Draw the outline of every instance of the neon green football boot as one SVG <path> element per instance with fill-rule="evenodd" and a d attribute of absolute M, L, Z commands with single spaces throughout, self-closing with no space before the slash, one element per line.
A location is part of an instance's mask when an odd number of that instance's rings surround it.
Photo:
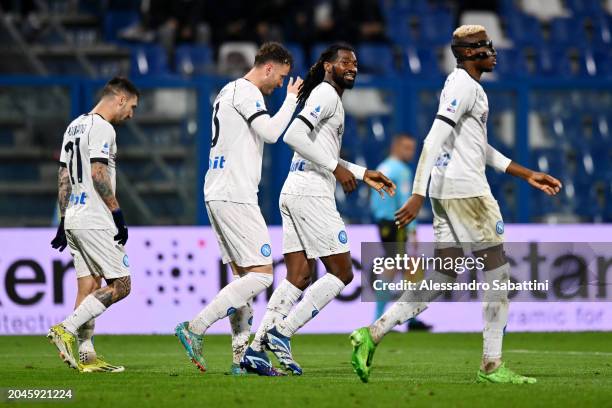
<path fill-rule="evenodd" d="M 367 383 L 369 379 L 370 371 L 374 353 L 377 346 L 374 342 L 368 327 L 364 327 L 354 331 L 350 336 L 350 338 L 353 348 L 351 359 L 351 363 L 356 374 L 358 375 L 362 382 Z"/>
<path fill-rule="evenodd" d="M 505 367 L 505 363 L 502 363 L 496 370 L 492 372 L 487 374 L 483 370 L 479 370 L 477 374 L 477 382 L 482 383 L 486 382 L 491 383 L 523 384 L 534 384 L 537 382 L 536 378 L 524 376 L 516 373 L 510 369 Z"/>
<path fill-rule="evenodd" d="M 59 352 L 60 358 L 71 368 L 78 369 L 78 364 L 75 358 L 74 351 L 73 351 L 76 340 L 75 336 L 64 328 L 61 323 L 55 325 L 50 328 L 46 337 L 55 345 Z"/>
<path fill-rule="evenodd" d="M 97 356 L 93 362 L 87 363 L 83 362 L 79 362 L 79 371 L 86 373 L 99 372 L 106 372 L 115 373 L 122 372 L 126 369 L 122 366 L 113 365 L 105 361 L 102 356 Z"/>

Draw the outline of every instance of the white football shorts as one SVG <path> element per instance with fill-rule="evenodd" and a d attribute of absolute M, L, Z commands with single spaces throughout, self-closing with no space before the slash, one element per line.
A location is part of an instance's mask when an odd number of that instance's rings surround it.
<path fill-rule="evenodd" d="M 66 230 L 66 235 L 69 248 L 73 257 L 74 265 L 78 278 L 89 276 L 99 276 L 107 279 L 114 279 L 130 275 L 129 266 L 129 260 L 124 247 L 118 244 L 114 239 L 117 230 L 105 229 L 95 230 L 75 229 L 73 230 Z"/>
<path fill-rule="evenodd" d="M 498 245 L 504 242 L 504 224 L 497 201 L 490 195 L 476 197 L 455 199 L 441 199 L 431 198 L 433 216 L 434 238 L 438 248 L 468 246 L 473 250 L 479 250 Z"/>
<path fill-rule="evenodd" d="M 336 254 L 349 252 L 348 238 L 345 225 L 337 210 L 335 200 L 328 197 L 302 196 L 287 194 L 281 194 L 279 204 L 282 218 L 283 234 L 283 254 L 305 250 L 308 259 L 319 258 Z"/>
<path fill-rule="evenodd" d="M 272 252 L 269 233 L 264 219 L 261 213 L 259 206 L 255 204 L 239 203 L 224 201 L 207 201 L 206 206 L 209 219 L 215 233 L 220 249 L 223 263 L 233 262 L 240 267 L 247 267 L 272 264 Z"/>

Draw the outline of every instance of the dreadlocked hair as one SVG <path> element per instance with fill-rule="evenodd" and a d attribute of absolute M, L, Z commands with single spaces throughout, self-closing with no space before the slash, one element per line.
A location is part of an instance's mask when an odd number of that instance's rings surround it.
<path fill-rule="evenodd" d="M 342 43 L 337 43 L 331 45 L 323 51 L 321 55 L 317 61 L 309 70 L 298 93 L 298 105 L 304 105 L 311 93 L 313 89 L 323 81 L 325 76 L 324 63 L 327 62 L 331 62 L 335 61 L 339 50 L 344 50 L 354 52 L 354 48 L 348 44 Z"/>

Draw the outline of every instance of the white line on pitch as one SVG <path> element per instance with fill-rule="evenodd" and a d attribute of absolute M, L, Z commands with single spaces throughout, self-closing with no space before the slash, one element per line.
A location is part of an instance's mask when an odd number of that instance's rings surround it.
<path fill-rule="evenodd" d="M 573 351 L 551 350 L 538 350 L 516 349 L 509 350 L 504 350 L 504 352 L 518 353 L 537 354 L 553 354 L 576 355 L 585 355 L 606 356 L 612 356 L 612 352 L 585 351 Z"/>

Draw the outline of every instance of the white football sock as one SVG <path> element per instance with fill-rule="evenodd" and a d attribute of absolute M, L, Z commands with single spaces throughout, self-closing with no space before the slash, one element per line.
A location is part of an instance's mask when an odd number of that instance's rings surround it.
<path fill-rule="evenodd" d="M 345 285 L 341 280 L 332 274 L 327 273 L 315 282 L 306 292 L 301 302 L 292 310 L 288 316 L 277 325 L 278 332 L 286 336 L 291 337 L 295 332 L 309 321 L 315 316 L 344 289 Z"/>
<path fill-rule="evenodd" d="M 204 334 L 211 325 L 222 318 L 235 313 L 237 309 L 246 306 L 247 302 L 263 291 L 272 284 L 273 278 L 271 274 L 254 272 L 250 272 L 242 277 L 231 282 L 220 291 L 210 304 L 208 304 L 189 324 L 189 330 L 197 334 Z"/>
<path fill-rule="evenodd" d="M 237 309 L 236 312 L 229 316 L 232 334 L 232 342 L 233 364 L 239 364 L 248 345 L 251 332 L 251 328 L 253 316 L 252 299 L 246 302 L 248 303 L 246 305 Z"/>
<path fill-rule="evenodd" d="M 507 322 L 509 309 L 508 294 L 507 290 L 490 290 L 484 292 L 483 311 L 484 326 L 483 333 L 483 361 L 489 361 L 501 359 L 502 353 L 503 332 Z M 509 264 L 507 263 L 497 268 L 484 272 L 484 280 L 492 287 L 493 281 L 508 282 L 509 278 Z"/>
<path fill-rule="evenodd" d="M 402 295 L 384 314 L 369 327 L 373 341 L 377 344 L 381 341 L 383 337 L 397 325 L 403 323 L 411 318 L 415 317 L 427 308 L 428 304 L 442 293 L 442 291 L 424 290 L 407 290 Z M 457 279 L 436 271 L 432 271 L 431 276 L 425 278 L 433 283 L 452 282 Z"/>
<path fill-rule="evenodd" d="M 102 314 L 107 309 L 92 293 L 86 297 L 70 316 L 65 319 L 62 324 L 65 329 L 74 335 L 76 335 L 80 327 L 90 320 Z"/>
<path fill-rule="evenodd" d="M 268 303 L 265 314 L 252 342 L 251 347 L 257 351 L 262 351 L 261 340 L 267 329 L 276 325 L 286 317 L 296 301 L 297 302 L 303 291 L 293 285 L 285 278 L 274 291 L 274 292 Z"/>
<path fill-rule="evenodd" d="M 82 347 L 88 351 L 93 351 L 93 344 L 92 339 L 94 331 L 95 325 L 95 319 L 91 319 L 77 329 L 77 340 L 79 349 L 80 351 Z"/>

